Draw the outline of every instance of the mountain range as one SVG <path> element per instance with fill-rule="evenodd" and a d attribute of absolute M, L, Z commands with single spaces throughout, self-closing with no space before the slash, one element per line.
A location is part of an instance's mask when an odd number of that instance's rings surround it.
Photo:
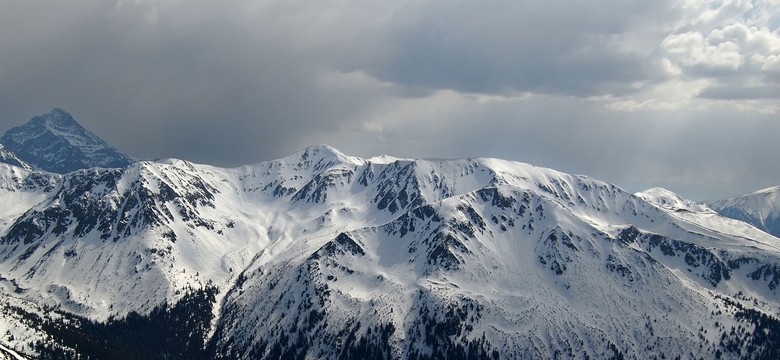
<path fill-rule="evenodd" d="M 770 207 L 757 200 L 698 203 L 657 187 L 634 195 L 600 180 L 517 162 L 488 158 L 440 160 L 353 157 L 326 145 L 314 145 L 280 159 L 227 169 L 175 159 L 133 162 L 119 167 L 90 166 L 61 174 L 4 163 L 0 169 L 0 358 L 41 357 L 236 359 L 319 358 L 451 359 L 505 358 L 777 358 L 780 354 L 780 239 L 744 220 L 767 219 L 761 211 L 753 218 L 727 217 L 729 208 Z M 41 163 L 18 156 L 38 169 Z"/>

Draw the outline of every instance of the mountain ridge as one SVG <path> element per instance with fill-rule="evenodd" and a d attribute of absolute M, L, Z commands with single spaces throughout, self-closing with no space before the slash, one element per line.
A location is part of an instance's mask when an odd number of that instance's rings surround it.
<path fill-rule="evenodd" d="M 11 151 L 7 150 L 0 142 L 0 163 L 4 163 L 22 168 L 26 170 L 32 170 L 33 168 L 28 164 L 24 161 L 19 158 L 16 154 Z"/>
<path fill-rule="evenodd" d="M 616 186 L 596 179 L 517 162 L 488 158 L 438 160 L 382 158 L 377 161 L 349 156 L 327 145 L 313 145 L 280 159 L 232 168 L 222 168 L 174 159 L 137 162 L 119 169 L 90 168 L 59 175 L 0 164 L 0 199 L 16 205 L 0 211 L 0 301 L 0 330 L 14 335 L 2 345 L 28 355 L 61 353 L 117 358 L 119 349 L 157 326 L 179 338 L 182 354 L 224 359 L 300 357 L 360 358 L 365 356 L 411 359 L 485 357 L 653 357 L 672 356 L 740 358 L 743 344 L 751 357 L 771 357 L 777 343 L 759 336 L 780 333 L 780 240 L 745 223 L 722 217 L 707 207 L 660 188 L 631 194 Z M 144 357 L 167 357 L 164 343 L 155 344 Z M 109 334 L 120 334 L 110 340 L 113 349 L 100 346 Z M 184 309 L 198 318 L 173 316 Z M 122 337 L 130 327 L 140 330 L 131 337 Z"/>
<path fill-rule="evenodd" d="M 746 222 L 766 232 L 774 235 L 780 237 L 780 186 L 774 186 L 746 194 L 726 199 L 706 202 L 706 204 L 719 213 L 724 216 L 732 218 Z"/>

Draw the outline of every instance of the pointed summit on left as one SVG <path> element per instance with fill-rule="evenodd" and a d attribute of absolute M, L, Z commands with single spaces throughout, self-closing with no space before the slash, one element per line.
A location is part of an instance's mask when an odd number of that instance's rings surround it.
<path fill-rule="evenodd" d="M 58 173 L 68 173 L 79 169 L 95 167 L 113 168 L 124 167 L 132 163 L 132 159 L 107 143 L 96 135 L 83 127 L 67 112 L 56 107 L 49 113 L 34 117 L 25 124 L 8 130 L 0 139 L 0 143 L 22 160 L 34 167 L 46 171 Z"/>

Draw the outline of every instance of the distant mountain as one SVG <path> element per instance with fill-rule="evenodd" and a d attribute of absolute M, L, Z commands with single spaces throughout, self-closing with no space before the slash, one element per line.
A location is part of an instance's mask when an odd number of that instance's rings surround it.
<path fill-rule="evenodd" d="M 760 229 L 777 237 L 780 237 L 780 186 L 775 186 L 747 194 L 727 199 L 707 202 L 706 204 L 714 210 L 724 216 L 749 223 Z"/>
<path fill-rule="evenodd" d="M 31 171 L 0 164 L 0 212 L 0 345 L 25 355 L 42 357 L 236 359 L 318 358 L 358 359 L 611 358 L 779 358 L 780 346 L 780 245 L 775 237 L 660 188 L 632 195 L 615 186 L 589 177 L 499 159 L 411 160 L 386 157 L 367 159 L 348 156 L 331 147 L 318 144 L 277 160 L 228 169 L 175 160 L 136 163 L 124 168 L 79 170 L 63 175 Z"/>
<path fill-rule="evenodd" d="M 71 115 L 60 109 L 55 108 L 49 113 L 34 117 L 24 125 L 10 129 L 0 139 L 0 143 L 27 163 L 38 169 L 62 174 L 81 169 L 95 167 L 114 168 L 127 166 L 132 162 L 131 158 L 112 147 L 96 135 L 82 127 Z"/>
<path fill-rule="evenodd" d="M 32 167 L 24 161 L 19 158 L 16 154 L 12 152 L 7 149 L 0 143 L 0 163 L 10 164 L 11 165 L 20 167 L 27 170 L 32 170 Z"/>

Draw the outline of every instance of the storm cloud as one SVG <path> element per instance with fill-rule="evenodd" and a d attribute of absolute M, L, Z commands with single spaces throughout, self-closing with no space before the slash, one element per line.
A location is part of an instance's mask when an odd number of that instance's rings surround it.
<path fill-rule="evenodd" d="M 780 67 L 780 4 L 777 0 L 671 1 L 481 1 L 219 1 L 0 1 L 0 132 L 59 106 L 109 142 L 135 158 L 175 157 L 222 166 L 236 166 L 280 157 L 312 143 L 327 143 L 352 155 L 369 157 L 383 153 L 407 157 L 500 157 L 597 177 L 633 191 L 659 185 L 695 199 L 724 197 L 780 184 L 780 169 L 773 165 L 778 156 Z"/>

